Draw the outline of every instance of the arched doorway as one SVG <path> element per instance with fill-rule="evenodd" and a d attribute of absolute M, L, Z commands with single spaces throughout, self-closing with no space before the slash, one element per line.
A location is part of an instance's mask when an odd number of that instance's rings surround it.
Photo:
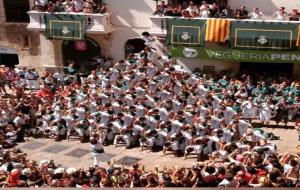
<path fill-rule="evenodd" d="M 13 68 L 17 65 L 19 64 L 19 60 L 18 53 L 15 49 L 8 48 L 0 46 L 0 65 L 6 65 L 4 66 Z"/>
<path fill-rule="evenodd" d="M 130 39 L 126 42 L 125 47 L 125 57 L 126 57 L 131 53 L 138 53 L 143 50 L 146 47 L 145 42 L 146 44 L 145 40 L 144 40 L 140 38 L 132 38 L 134 39 Z"/>
<path fill-rule="evenodd" d="M 80 73 L 86 73 L 90 71 L 91 70 L 96 68 L 96 63 L 92 60 L 96 57 L 101 55 L 101 49 L 98 43 L 92 39 L 90 38 L 85 39 L 87 40 L 81 41 L 64 41 L 62 45 L 63 57 L 64 65 L 66 66 L 68 65 L 70 61 L 74 61 Z"/>

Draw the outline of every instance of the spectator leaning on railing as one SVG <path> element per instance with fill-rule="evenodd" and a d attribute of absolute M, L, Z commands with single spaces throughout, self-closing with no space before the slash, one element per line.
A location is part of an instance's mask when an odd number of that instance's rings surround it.
<path fill-rule="evenodd" d="M 154 15 L 167 16 L 175 16 L 187 18 L 227 18 L 244 19 L 259 20 L 263 20 L 263 14 L 261 10 L 256 6 L 249 14 L 245 6 L 242 6 L 234 11 L 229 6 L 225 7 L 224 4 L 213 1 L 202 1 L 199 5 L 194 2 L 196 1 L 185 1 L 181 4 L 179 4 L 175 7 L 171 4 L 167 4 L 163 0 L 162 3 L 157 6 L 157 10 L 154 13 Z M 300 14 L 297 9 L 293 9 L 289 14 L 286 13 L 284 7 L 280 7 L 278 10 L 274 11 L 273 16 L 275 20 L 282 21 L 288 20 L 291 21 L 299 21 L 300 17 Z"/>
<path fill-rule="evenodd" d="M 297 9 L 292 9 L 292 10 L 288 15 L 289 22 L 290 21 L 299 21 L 300 15 L 300 14 Z"/>
<path fill-rule="evenodd" d="M 281 7 L 276 11 L 274 11 L 273 15 L 274 19 L 279 21 L 283 21 L 287 20 L 287 13 L 285 11 L 285 7 Z"/>
<path fill-rule="evenodd" d="M 262 20 L 263 13 L 258 9 L 260 8 L 255 7 L 251 13 L 249 15 L 250 19 L 253 20 Z"/>

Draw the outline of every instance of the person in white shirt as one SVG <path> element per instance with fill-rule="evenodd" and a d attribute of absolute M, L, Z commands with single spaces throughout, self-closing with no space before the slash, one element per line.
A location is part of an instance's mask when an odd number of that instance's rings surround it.
<path fill-rule="evenodd" d="M 210 17 L 210 13 L 208 4 L 206 5 L 204 5 L 204 7 L 200 9 L 200 13 L 199 14 L 200 18 L 209 18 Z M 201 8 L 203 6 L 202 4 Z"/>
<path fill-rule="evenodd" d="M 191 16 L 194 11 L 196 13 L 199 14 L 199 10 L 197 5 L 195 5 L 193 1 L 189 1 L 189 5 L 187 9 L 186 7 L 186 11 L 188 11 Z"/>
<path fill-rule="evenodd" d="M 256 7 L 255 7 L 251 13 L 249 15 L 250 19 L 253 20 L 262 20 L 263 13 Z"/>
<path fill-rule="evenodd" d="M 285 12 L 285 8 L 283 7 L 279 7 L 281 8 L 277 11 L 274 11 L 273 16 L 275 20 L 279 21 L 283 21 L 287 20 L 287 13 Z"/>
<path fill-rule="evenodd" d="M 93 160 L 94 166 L 97 167 L 99 162 L 100 162 L 100 156 L 103 152 L 104 154 L 103 143 L 104 139 L 102 137 L 100 133 L 100 137 L 94 136 L 90 138 L 90 145 L 92 150 Z"/>

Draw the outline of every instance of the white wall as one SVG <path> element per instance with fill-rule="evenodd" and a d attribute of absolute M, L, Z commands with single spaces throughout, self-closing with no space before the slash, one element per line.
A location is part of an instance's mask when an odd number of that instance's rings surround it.
<path fill-rule="evenodd" d="M 133 38 L 141 36 L 141 33 L 145 31 L 149 31 L 152 24 L 150 19 L 150 15 L 152 15 L 155 9 L 155 2 L 152 0 L 104 0 L 108 5 L 109 12 L 112 12 L 111 23 L 116 27 L 116 31 L 114 31 L 111 35 L 112 38 L 111 55 L 114 59 L 114 62 L 124 58 L 124 47 L 127 40 Z"/>
<path fill-rule="evenodd" d="M 239 62 L 230 62 L 214 60 L 193 59 L 182 58 L 178 58 L 176 61 L 177 63 L 181 65 L 187 70 L 192 72 L 197 68 L 198 68 L 203 71 L 203 67 L 206 66 L 215 66 L 215 71 L 218 72 L 225 70 L 230 70 L 236 72 L 239 70 Z"/>
<path fill-rule="evenodd" d="M 273 12 L 273 11 L 282 6 L 285 7 L 287 12 L 294 8 L 298 8 L 299 12 L 300 10 L 300 0 L 228 0 L 228 2 L 231 8 L 234 9 L 238 8 L 242 6 L 246 6 L 247 11 L 251 11 L 254 7 L 258 7 L 263 13 L 267 18 L 266 19 L 269 17 L 270 18 Z"/>
<path fill-rule="evenodd" d="M 109 12 L 113 13 L 112 19 L 112 23 L 117 26 L 138 27 L 136 28 L 143 27 L 151 27 L 151 22 L 149 18 L 150 15 L 152 15 L 155 9 L 155 2 L 152 0 L 104 0 L 108 5 Z"/>

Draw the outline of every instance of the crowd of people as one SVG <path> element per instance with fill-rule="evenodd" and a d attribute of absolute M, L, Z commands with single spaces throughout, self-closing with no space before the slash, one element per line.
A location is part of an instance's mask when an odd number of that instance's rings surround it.
<path fill-rule="evenodd" d="M 102 13 L 102 14 L 107 12 L 107 4 L 105 3 L 101 0 L 48 0 L 35 0 L 33 10 L 43 11 L 50 12 L 64 12 L 71 13 L 69 12 L 78 13 L 82 13 L 80 12 L 87 13 Z"/>
<path fill-rule="evenodd" d="M 27 155 L 17 149 L 6 151 L 2 154 L 0 173 L 0 187 L 80 187 L 84 188 L 91 187 L 148 187 L 223 187 L 227 188 L 240 187 L 300 187 L 299 172 L 300 146 L 298 146 L 298 154 L 292 155 L 287 153 L 279 155 L 272 151 L 254 147 L 252 151 L 242 153 L 238 150 L 231 147 L 232 151 L 226 162 L 221 162 L 212 158 L 206 162 L 199 162 L 187 167 L 163 167 L 157 166 L 152 170 L 146 170 L 145 166 L 136 163 L 130 168 L 126 168 L 122 165 L 117 165 L 112 161 L 107 161 L 106 166 L 100 167 L 92 167 L 85 169 L 66 167 L 56 163 L 52 160 L 42 160 L 39 162 L 27 159 Z"/>
<path fill-rule="evenodd" d="M 86 77 L 80 75 L 74 62 L 63 69 L 58 68 L 53 72 L 47 71 L 41 74 L 25 67 L 14 69 L 0 66 L 0 88 L 2 95 L 0 102 L 0 132 L 2 163 L 2 184 L 6 186 L 38 186 L 47 185 L 55 187 L 78 186 L 133 187 L 205 187 L 221 186 L 226 187 L 282 187 L 299 185 L 299 155 L 278 154 L 276 145 L 270 141 L 281 138 L 275 134 L 266 132 L 253 126 L 252 121 L 257 119 L 267 126 L 273 118 L 278 125 L 281 121 L 286 125 L 289 120 L 294 122 L 299 132 L 300 110 L 300 84 L 297 78 L 277 76 L 277 78 L 253 77 L 245 74 L 232 76 L 228 75 L 206 75 L 202 73 L 190 73 L 172 61 L 171 57 L 159 54 L 155 49 L 148 47 L 136 54 L 130 54 L 127 59 L 119 61 L 109 67 L 100 65 Z M 33 161 L 27 162 L 25 156 L 11 149 L 18 142 L 24 141 L 26 136 L 32 136 L 36 138 L 53 138 L 57 141 L 68 140 L 74 136 L 79 137 L 81 142 L 89 142 L 94 160 L 94 167 L 87 171 L 74 169 L 67 169 L 48 161 L 38 164 Z M 106 150 L 102 147 L 110 144 L 128 148 L 139 146 L 141 150 L 160 151 L 164 154 L 170 153 L 188 159 L 190 155 L 196 155 L 198 161 L 208 160 L 186 168 L 158 168 L 153 172 L 141 170 L 137 164 L 129 171 L 121 168 L 117 169 L 110 162 L 108 168 L 99 167 L 101 155 Z"/>
<path fill-rule="evenodd" d="M 243 6 L 235 10 L 232 9 L 224 4 L 212 1 L 210 4 L 204 0 L 200 5 L 194 3 L 194 1 L 189 1 L 189 4 L 185 5 L 181 4 L 174 6 L 171 4 L 167 4 L 163 0 L 157 7 L 157 9 L 154 14 L 157 15 L 171 16 L 175 16 L 187 18 L 225 18 L 240 19 L 263 20 L 264 16 L 262 12 L 258 7 L 254 7 L 250 12 Z M 297 9 L 293 9 L 288 13 L 286 12 L 285 7 L 281 7 L 277 10 L 274 10 L 273 14 L 274 20 L 283 21 L 299 21 L 300 17 L 300 14 Z"/>

